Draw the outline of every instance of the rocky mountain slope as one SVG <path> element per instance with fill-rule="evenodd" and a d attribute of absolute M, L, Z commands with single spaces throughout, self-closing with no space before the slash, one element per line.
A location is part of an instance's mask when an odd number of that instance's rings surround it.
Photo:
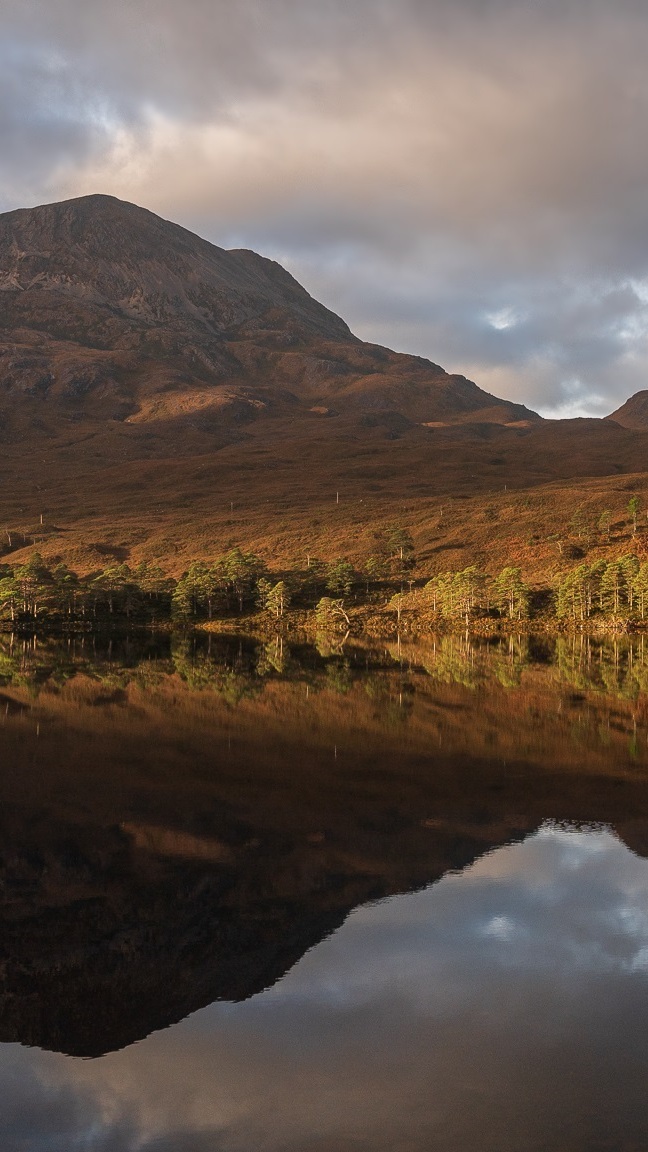
<path fill-rule="evenodd" d="M 468 500 L 471 521 L 486 524 L 482 533 L 461 527 L 460 558 L 470 562 L 509 554 L 510 492 L 546 492 L 543 508 L 556 502 L 556 522 L 547 525 L 547 538 L 565 532 L 560 520 L 581 506 L 624 508 L 626 488 L 642 491 L 648 454 L 648 426 L 635 417 L 553 422 L 483 391 L 477 385 L 422 359 L 357 340 L 342 319 L 317 302 L 280 265 L 248 251 L 225 251 L 141 208 L 102 195 L 0 214 L 0 555 L 19 557 L 36 543 L 47 556 L 63 558 L 81 570 L 99 568 L 109 559 L 155 559 L 175 573 L 197 556 L 209 556 L 237 541 L 280 563 L 307 554 L 371 553 L 373 532 L 379 522 L 404 518 L 416 535 L 419 555 L 429 560 L 450 548 Z M 551 549 L 533 551 L 533 561 L 544 571 Z M 448 500 L 459 501 L 459 512 L 447 520 Z"/>
<path fill-rule="evenodd" d="M 461 419 L 474 414 L 498 421 L 538 418 L 520 406 L 500 402 L 461 377 L 451 377 L 430 362 L 366 344 L 354 337 L 343 320 L 315 301 L 281 266 L 250 251 L 225 251 L 138 207 L 103 195 L 0 215 L 0 274 L 1 308 L 0 390 L 4 393 L 5 421 L 11 425 L 17 400 L 34 399 L 41 410 L 72 420 L 95 418 L 148 424 L 198 413 L 222 427 L 304 407 L 322 412 L 384 408 L 413 420 Z"/>

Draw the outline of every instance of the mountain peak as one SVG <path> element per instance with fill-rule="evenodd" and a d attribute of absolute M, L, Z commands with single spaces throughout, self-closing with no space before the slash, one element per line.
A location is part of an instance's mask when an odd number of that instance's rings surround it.
<path fill-rule="evenodd" d="M 245 248 L 227 251 L 134 204 L 100 193 L 0 215 L 0 339 L 12 346 L 24 345 L 18 378 L 4 374 L 5 385 L 40 398 L 40 406 L 54 397 L 81 412 L 146 422 L 198 410 L 217 409 L 220 422 L 233 402 L 239 419 L 256 419 L 270 408 L 362 412 L 387 411 L 415 424 L 482 419 L 488 424 L 539 418 L 520 406 L 499 401 L 461 377 L 450 377 L 436 364 L 358 341 L 342 319 L 316 300 L 281 265 Z M 182 394 L 182 404 L 168 402 L 169 394 Z M 0 386 L 4 381 L 0 355 Z"/>
<path fill-rule="evenodd" d="M 10 295 L 3 300 L 11 318 L 42 330 L 52 324 L 43 315 L 57 305 L 53 298 L 44 310 L 43 291 L 85 302 L 86 314 L 68 322 L 62 311 L 56 320 L 57 332 L 76 338 L 84 325 L 84 342 L 106 345 L 106 323 L 114 330 L 116 320 L 176 329 L 189 340 L 216 337 L 254 319 L 264 328 L 268 312 L 273 330 L 287 325 L 301 334 L 348 340 L 353 339 L 347 325 L 307 293 L 284 269 L 252 252 L 228 252 L 145 209 L 110 196 L 95 194 L 0 215 L 0 289 Z M 36 305 L 29 310 L 27 300 Z"/>
<path fill-rule="evenodd" d="M 614 421 L 624 427 L 631 429 L 648 429 L 648 390 L 641 390 L 629 398 L 622 406 L 605 418 L 609 420 Z"/>

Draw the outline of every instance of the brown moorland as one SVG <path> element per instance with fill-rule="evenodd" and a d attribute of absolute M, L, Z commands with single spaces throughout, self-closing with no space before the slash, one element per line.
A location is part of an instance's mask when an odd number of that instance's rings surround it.
<path fill-rule="evenodd" d="M 546 420 L 520 405 L 498 399 L 429 361 L 361 342 L 340 318 L 314 300 L 280 265 L 248 251 L 225 251 L 141 208 L 103 195 L 0 215 L 0 536 L 3 556 L 17 562 L 37 545 L 47 558 L 59 557 L 83 573 L 104 567 L 113 560 L 155 559 L 173 575 L 194 558 L 210 559 L 235 543 L 258 552 L 276 566 L 302 564 L 307 554 L 330 558 L 345 553 L 360 561 L 372 553 L 376 529 L 395 520 L 412 530 L 422 573 L 478 562 L 491 570 L 514 559 L 536 583 L 563 563 L 566 543 L 583 552 L 643 551 L 643 532 L 632 537 L 626 509 L 630 495 L 648 496 L 648 419 L 644 392 L 606 419 Z M 592 528 L 605 508 L 613 514 L 610 541 Z"/>

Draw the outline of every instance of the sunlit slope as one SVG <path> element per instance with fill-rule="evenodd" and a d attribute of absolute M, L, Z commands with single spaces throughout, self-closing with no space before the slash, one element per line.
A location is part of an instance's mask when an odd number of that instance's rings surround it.
<path fill-rule="evenodd" d="M 529 560 L 542 572 L 552 552 L 542 537 L 564 533 L 578 504 L 623 513 L 625 488 L 641 491 L 648 453 L 648 428 L 606 420 L 544 421 L 525 408 L 496 398 L 426 360 L 358 341 L 342 319 L 316 301 L 278 264 L 248 251 L 226 251 L 136 206 L 101 195 L 0 215 L 0 547 L 16 555 L 36 538 L 46 555 L 63 557 L 83 570 L 101 567 L 107 558 L 155 558 L 176 573 L 194 556 L 211 555 L 236 542 L 286 564 L 308 553 L 369 555 L 373 530 L 382 520 L 405 519 L 426 562 L 447 551 L 478 560 L 484 550 L 497 559 L 533 536 L 512 516 L 513 494 L 527 493 L 547 527 Z"/>

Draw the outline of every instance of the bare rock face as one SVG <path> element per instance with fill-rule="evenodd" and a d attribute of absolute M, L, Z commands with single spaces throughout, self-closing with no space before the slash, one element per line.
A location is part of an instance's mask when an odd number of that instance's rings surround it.
<path fill-rule="evenodd" d="M 312 298 L 281 265 L 246 250 L 226 251 L 141 208 L 107 196 L 97 195 L 0 215 L 0 414 L 17 428 L 44 413 L 65 420 L 169 421 L 213 408 L 218 426 L 236 425 L 286 411 L 334 403 L 336 412 L 388 411 L 417 422 L 481 419 L 499 424 L 539 418 L 522 406 L 498 401 L 462 377 L 450 376 L 431 362 L 360 342 L 339 317 Z M 150 396 L 165 397 L 165 404 L 151 405 Z"/>
<path fill-rule="evenodd" d="M 345 339 L 351 335 L 345 323 L 314 300 L 280 265 L 247 251 L 225 251 L 143 209 L 106 196 L 91 196 L 0 216 L 0 289 L 8 294 L 3 303 L 9 318 L 24 319 L 30 328 L 48 333 L 55 314 L 61 326 L 59 332 L 86 346 L 115 347 L 127 334 L 169 328 L 202 341 L 221 337 L 249 323 L 266 332 L 292 325 L 294 331 Z M 91 320 L 90 329 L 79 333 L 77 322 L 82 318 Z"/>

